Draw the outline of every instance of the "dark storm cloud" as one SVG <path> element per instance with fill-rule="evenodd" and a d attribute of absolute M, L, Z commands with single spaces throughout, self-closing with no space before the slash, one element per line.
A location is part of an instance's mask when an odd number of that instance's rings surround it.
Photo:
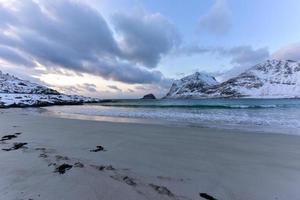
<path fill-rule="evenodd" d="M 64 1 L 55 0 L 51 1 L 41 0 L 36 2 L 31 0 L 14 1 L 14 8 L 4 8 L 0 5 L 0 26 L 0 58 L 11 62 L 30 67 L 34 66 L 33 60 L 34 60 L 49 68 L 65 68 L 77 71 L 98 75 L 104 78 L 129 83 L 158 83 L 165 80 L 160 72 L 149 70 L 142 67 L 155 67 L 160 60 L 160 56 L 166 53 L 172 48 L 175 42 L 170 29 L 172 28 L 162 16 L 145 16 L 144 22 L 139 20 L 126 22 L 117 20 L 116 29 L 119 30 L 119 36 L 124 39 L 121 43 L 115 39 L 112 32 L 104 18 L 95 10 L 84 4 L 66 0 Z M 132 39 L 133 35 L 140 36 L 144 34 L 137 42 L 133 49 L 128 48 L 128 42 L 134 42 Z M 128 25 L 135 29 L 131 32 L 126 30 L 124 23 Z M 167 30 L 161 31 L 153 31 L 152 28 L 161 29 L 163 26 Z M 161 43 L 157 47 L 152 44 L 157 42 Z M 146 44 L 150 44 L 148 50 Z"/>
<path fill-rule="evenodd" d="M 0 58 L 1 58 L 15 64 L 21 64 L 32 65 L 34 64 L 25 58 L 20 54 L 13 49 L 12 49 L 8 47 L 2 46 L 0 44 Z"/>
<path fill-rule="evenodd" d="M 127 59 L 131 60 L 144 65 L 150 68 L 155 68 L 162 56 L 166 54 L 180 43 L 180 38 L 178 33 L 174 26 L 169 22 L 166 18 L 159 14 L 146 15 L 142 16 L 131 15 L 120 13 L 118 13 L 113 16 L 113 22 L 115 26 L 117 32 L 122 37 L 120 42 L 123 54 Z"/>
<path fill-rule="evenodd" d="M 99 60 L 96 65 L 90 65 L 87 72 L 89 72 L 95 75 L 99 75 L 106 79 L 111 79 L 122 82 L 135 84 L 133 83 L 157 83 L 164 82 L 166 79 L 161 72 L 157 71 L 150 71 L 140 67 L 135 66 L 129 63 L 124 62 L 106 61 L 104 62 Z"/>
<path fill-rule="evenodd" d="M 118 48 L 106 23 L 100 14 L 85 5 L 73 3 L 69 1 L 42 1 L 38 4 L 29 0 L 25 0 L 21 2 L 16 2 L 19 11 L 10 11 L 18 18 L 9 22 L 9 18 L 3 20 L 13 27 L 13 31 L 19 38 L 10 38 L 6 36 L 5 40 L 11 41 L 7 44 L 30 55 L 43 64 L 48 65 L 58 65 L 64 67 L 84 70 L 83 61 L 95 61 L 97 56 L 104 56 L 108 55 L 113 56 L 118 53 Z"/>

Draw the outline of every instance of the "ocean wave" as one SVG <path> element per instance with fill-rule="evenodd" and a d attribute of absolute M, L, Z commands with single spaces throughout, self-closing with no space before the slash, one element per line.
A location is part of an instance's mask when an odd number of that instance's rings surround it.
<path fill-rule="evenodd" d="M 134 104 L 101 104 L 101 106 L 110 107 L 119 107 L 138 108 L 189 108 L 208 109 L 256 109 L 275 108 L 287 108 L 294 107 L 291 105 L 167 105 L 147 104 L 140 104 L 142 105 Z"/>
<path fill-rule="evenodd" d="M 300 114 L 300 100 L 246 100 L 241 100 L 157 100 L 153 101 L 133 100 L 122 100 L 112 103 L 90 104 L 79 106 L 47 107 L 48 110 L 59 115 L 67 115 L 96 118 L 113 118 L 113 121 L 128 119 L 152 121 L 153 120 L 165 123 L 188 124 L 211 127 L 217 127 L 222 128 L 226 127 L 235 128 L 241 127 L 247 129 L 267 130 L 269 132 L 287 132 L 292 129 L 300 133 L 300 122 L 299 118 Z"/>

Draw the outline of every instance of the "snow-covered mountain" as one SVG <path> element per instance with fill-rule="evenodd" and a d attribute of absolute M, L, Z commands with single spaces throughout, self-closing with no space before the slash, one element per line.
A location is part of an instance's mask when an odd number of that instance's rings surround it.
<path fill-rule="evenodd" d="M 56 105 L 69 105 L 85 103 L 99 102 L 101 100 L 94 98 L 86 97 L 75 95 L 68 95 L 62 94 L 54 90 L 29 81 L 23 80 L 9 74 L 5 74 L 0 71 L 0 108 L 13 107 L 41 106 Z"/>
<path fill-rule="evenodd" d="M 287 60 L 267 60 L 267 61 L 254 66 L 237 76 L 219 84 L 207 85 L 201 85 L 193 87 L 185 87 L 193 84 L 197 80 L 186 77 L 191 81 L 185 82 L 185 85 L 179 85 L 176 87 L 177 80 L 171 88 L 169 92 L 166 96 L 166 98 L 204 98 L 227 97 L 237 97 L 260 98 L 300 98 L 300 63 L 298 62 Z M 178 92 L 179 91 L 185 91 L 183 92 Z"/>
<path fill-rule="evenodd" d="M 215 77 L 202 73 L 197 72 L 193 74 L 185 77 L 179 80 L 176 80 L 172 85 L 169 91 L 166 96 L 168 98 L 187 98 L 192 96 L 195 94 L 200 97 L 203 95 L 206 95 L 205 91 L 210 87 L 214 86 L 219 84 L 215 78 Z"/>
<path fill-rule="evenodd" d="M 42 86 L 38 84 L 29 82 L 30 81 L 22 80 L 9 74 L 5 74 L 0 71 L 0 93 L 13 93 L 32 94 L 42 94 L 57 95 L 60 93 L 52 89 Z"/>

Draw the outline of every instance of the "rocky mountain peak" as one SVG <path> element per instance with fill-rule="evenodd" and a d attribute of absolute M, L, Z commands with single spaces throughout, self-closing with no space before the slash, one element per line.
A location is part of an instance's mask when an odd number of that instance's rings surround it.
<path fill-rule="evenodd" d="M 195 92 L 201 93 L 205 88 L 217 85 L 219 84 L 216 79 L 212 76 L 204 73 L 197 72 L 193 74 L 192 74 L 174 82 L 171 87 L 166 97 L 170 97 L 175 98 L 178 96 L 187 96 L 187 97 L 192 93 L 197 93 Z"/>
<path fill-rule="evenodd" d="M 166 98 L 204 98 L 227 97 L 240 97 L 263 98 L 289 98 L 300 97 L 300 63 L 295 61 L 285 60 L 281 60 L 271 59 L 254 66 L 239 75 L 219 84 L 216 82 L 214 77 L 206 77 L 206 75 L 196 73 L 174 82 L 169 92 L 166 96 Z M 204 84 L 200 82 L 202 84 L 195 84 L 195 80 L 200 76 L 199 80 L 214 80 L 213 82 L 205 81 L 205 83 L 213 83 L 211 84 Z M 182 82 L 185 84 L 177 84 Z"/>

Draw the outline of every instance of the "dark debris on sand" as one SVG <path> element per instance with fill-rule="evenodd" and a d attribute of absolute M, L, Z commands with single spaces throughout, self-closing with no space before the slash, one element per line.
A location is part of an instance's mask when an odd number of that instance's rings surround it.
<path fill-rule="evenodd" d="M 64 160 L 68 160 L 70 159 L 66 156 L 57 155 L 55 156 L 56 160 L 57 161 Z"/>
<path fill-rule="evenodd" d="M 211 200 L 217 200 L 217 199 L 211 196 L 206 193 L 199 193 L 200 197 L 204 198 L 202 199 Z"/>
<path fill-rule="evenodd" d="M 153 184 L 149 184 L 150 188 L 151 187 L 160 194 L 170 196 L 174 196 L 174 195 L 168 188 L 164 186 L 160 186 Z"/>
<path fill-rule="evenodd" d="M 47 154 L 43 153 L 42 153 L 38 156 L 42 158 L 47 158 L 49 156 Z"/>
<path fill-rule="evenodd" d="M 9 151 L 16 150 L 21 148 L 25 148 L 25 145 L 29 144 L 27 143 L 14 143 L 14 146 L 10 148 L 1 149 L 4 151 Z"/>
<path fill-rule="evenodd" d="M 84 164 L 80 162 L 76 162 L 75 164 L 74 162 L 74 167 L 79 168 L 83 168 L 84 166 Z"/>
<path fill-rule="evenodd" d="M 17 136 L 15 135 L 6 135 L 2 137 L 0 141 L 4 141 L 14 139 L 12 138 L 17 138 Z"/>
<path fill-rule="evenodd" d="M 89 150 L 91 151 L 89 152 L 94 152 L 105 151 L 104 147 L 100 145 L 96 146 L 96 149 Z"/>
<path fill-rule="evenodd" d="M 3 137 L 0 139 L 0 141 L 5 141 L 13 139 L 18 137 L 18 135 L 21 135 L 21 132 L 18 132 L 13 134 L 1 136 Z"/>
<path fill-rule="evenodd" d="M 127 184 L 133 186 L 137 185 L 136 184 L 133 179 L 127 176 L 125 176 L 125 178 L 124 176 L 122 180 Z"/>
<path fill-rule="evenodd" d="M 54 172 L 61 174 L 63 174 L 68 170 L 69 170 L 74 166 L 65 163 L 61 165 L 60 165 L 57 167 L 56 168 Z"/>
<path fill-rule="evenodd" d="M 46 148 L 40 147 L 36 148 L 35 149 L 35 150 L 40 151 L 46 151 Z"/>
<path fill-rule="evenodd" d="M 115 175 L 111 176 L 110 177 L 118 181 L 120 181 L 124 182 L 128 185 L 132 186 L 136 186 L 137 184 L 134 180 L 134 179 L 127 176 Z"/>
<path fill-rule="evenodd" d="M 92 167 L 100 171 L 107 170 L 111 170 L 112 171 L 117 170 L 111 165 L 106 166 L 104 165 L 89 165 Z"/>

